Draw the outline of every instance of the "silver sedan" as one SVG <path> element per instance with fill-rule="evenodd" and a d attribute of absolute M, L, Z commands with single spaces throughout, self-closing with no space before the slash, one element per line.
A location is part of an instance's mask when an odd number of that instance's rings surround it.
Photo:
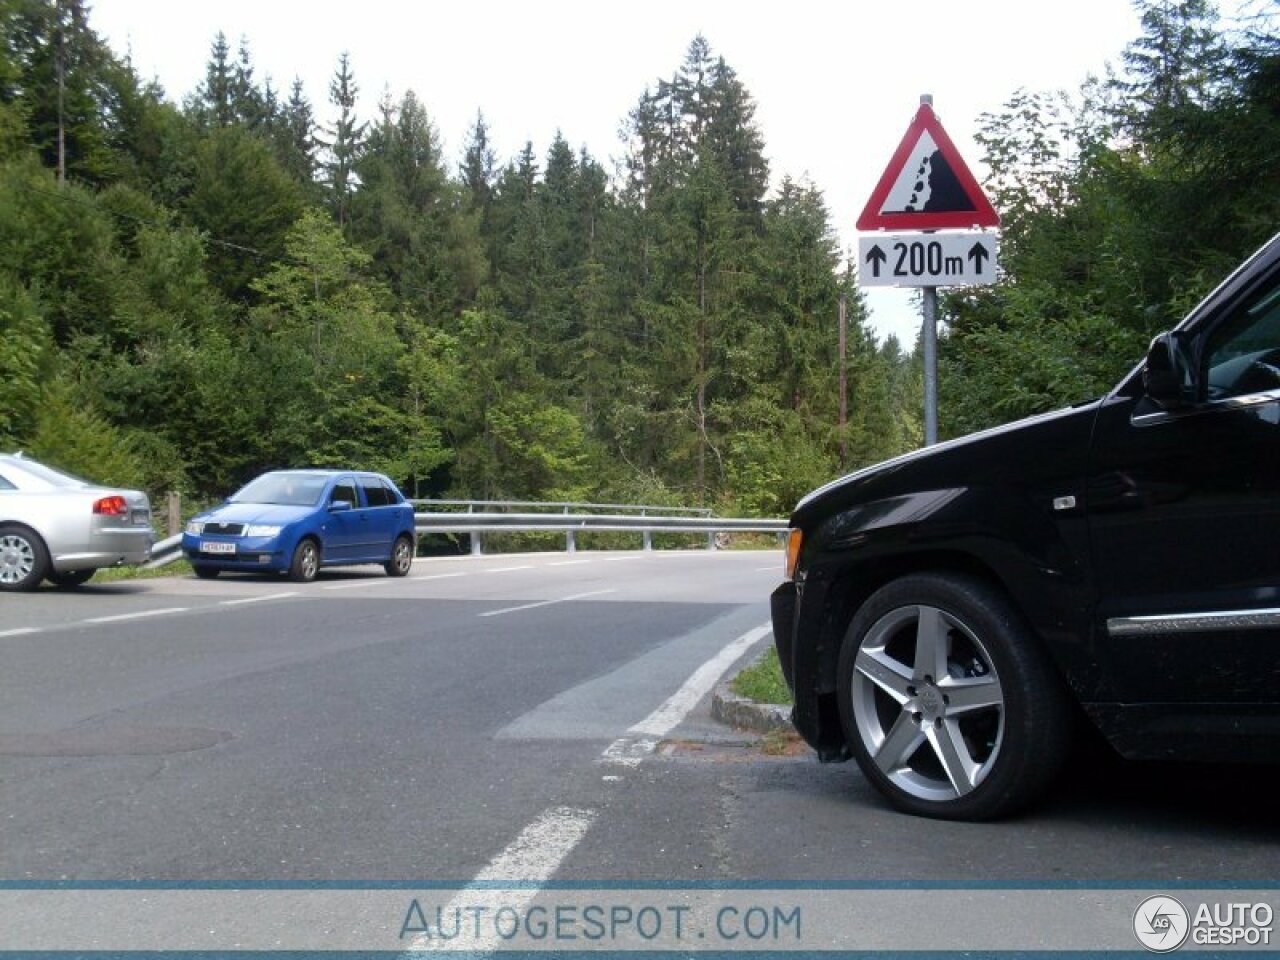
<path fill-rule="evenodd" d="M 43 578 L 61 587 L 77 586 L 89 580 L 98 568 L 145 562 L 149 558 L 153 540 L 150 505 L 145 492 L 102 487 L 18 455 L 0 454 L 0 591 L 34 590 Z"/>

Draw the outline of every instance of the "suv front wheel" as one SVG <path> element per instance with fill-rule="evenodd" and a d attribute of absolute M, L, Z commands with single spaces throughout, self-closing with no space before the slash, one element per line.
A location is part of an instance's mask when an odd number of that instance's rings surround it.
<path fill-rule="evenodd" d="M 1042 791 L 1065 758 L 1070 742 L 1071 712 L 1062 684 L 1019 614 L 998 590 L 975 578 L 951 574 L 920 574 L 903 577 L 879 589 L 859 608 L 847 630 L 839 658 L 839 707 L 845 736 L 863 773 L 896 807 L 914 814 L 957 820 L 985 820 L 1013 813 Z"/>

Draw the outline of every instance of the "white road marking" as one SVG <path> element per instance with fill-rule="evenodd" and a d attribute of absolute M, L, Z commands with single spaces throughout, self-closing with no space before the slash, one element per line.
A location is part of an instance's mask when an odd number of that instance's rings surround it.
<path fill-rule="evenodd" d="M 519 565 L 521 566 L 516 566 L 488 569 L 483 572 L 492 574 L 517 571 L 522 570 L 533 569 L 533 565 Z"/>
<path fill-rule="evenodd" d="M 601 757 L 602 762 L 613 765 L 627 767 L 637 767 L 647 757 L 654 753 L 658 743 L 657 739 L 648 737 L 623 737 L 614 741 L 604 752 Z"/>
<path fill-rule="evenodd" d="M 83 623 L 104 623 L 124 621 L 175 613 L 185 612 L 190 608 L 182 607 L 180 608 L 172 608 L 154 609 L 133 613 L 86 619 Z"/>
<path fill-rule="evenodd" d="M 17 636 L 31 634 L 40 632 L 40 628 L 26 627 L 28 628 L 18 628 L 2 631 L 0 631 L 0 638 Z"/>
<path fill-rule="evenodd" d="M 492 917 L 500 907 L 511 907 L 519 911 L 536 897 L 542 887 L 554 874 L 564 860 L 585 835 L 597 817 L 597 811 L 570 807 L 556 807 L 548 810 L 531 823 L 460 892 L 442 911 L 443 916 L 452 917 L 456 911 L 465 911 L 467 916 L 475 915 Z M 418 935 L 408 948 L 412 951 L 458 950 L 461 945 L 457 940 L 436 940 L 428 933 Z M 470 955 L 495 951 L 501 944 L 495 930 L 481 930 L 481 936 L 466 943 L 465 950 Z M 518 884 L 517 888 L 495 888 L 491 885 L 506 881 Z M 479 915 L 471 912 L 477 908 L 485 908 Z"/>
<path fill-rule="evenodd" d="M 408 578 L 414 581 L 423 581 L 443 579 L 464 576 L 464 572 L 454 572 L 448 573 L 419 576 Z"/>
<path fill-rule="evenodd" d="M 695 670 L 677 691 L 649 715 L 628 729 L 627 735 L 614 741 L 602 754 L 602 762 L 629 767 L 637 766 L 656 749 L 658 742 L 681 722 L 696 705 L 714 686 L 734 662 L 753 644 L 770 632 L 771 625 L 766 623 L 749 631 L 728 644 L 715 655 Z"/>
<path fill-rule="evenodd" d="M 586 564 L 592 561 L 585 559 L 575 559 L 577 560 L 572 560 L 552 562 L 547 565 L 555 567 Z"/>
<path fill-rule="evenodd" d="M 322 586 L 321 589 L 326 590 L 341 590 L 368 587 L 372 585 L 383 584 L 391 582 L 391 578 L 377 578 L 371 577 L 357 581 L 339 584 L 327 585 Z"/>
<path fill-rule="evenodd" d="M 297 596 L 297 592 L 284 592 L 280 593 L 244 598 L 232 600 L 220 601 L 219 605 L 241 605 L 280 599 Z"/>
<path fill-rule="evenodd" d="M 478 614 L 479 617 L 490 617 L 582 599 L 589 597 L 617 592 L 613 589 L 605 589 L 572 595 L 567 597 L 530 603 L 486 612 Z"/>
<path fill-rule="evenodd" d="M 764 572 L 777 573 L 782 574 L 782 572 L 779 565 L 777 566 L 773 566 L 762 568 L 757 568 L 755 572 Z"/>

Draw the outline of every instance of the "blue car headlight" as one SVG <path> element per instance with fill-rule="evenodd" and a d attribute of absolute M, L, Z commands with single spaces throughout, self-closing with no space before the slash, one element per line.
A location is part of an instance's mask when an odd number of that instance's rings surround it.
<path fill-rule="evenodd" d="M 188 534 L 194 536 L 199 536 L 203 533 L 204 523 L 196 520 L 191 520 L 186 524 L 185 531 Z"/>
<path fill-rule="evenodd" d="M 276 536 L 282 531 L 282 526 L 269 524 L 249 524 L 245 531 L 245 537 L 260 537 L 267 538 Z"/>

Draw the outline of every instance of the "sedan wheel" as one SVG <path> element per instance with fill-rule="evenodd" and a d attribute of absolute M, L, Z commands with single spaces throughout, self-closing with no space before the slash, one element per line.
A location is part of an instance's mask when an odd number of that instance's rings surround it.
<path fill-rule="evenodd" d="M 406 536 L 400 536 L 395 542 L 390 559 L 384 566 L 388 576 L 399 577 L 405 576 L 410 572 L 413 560 L 413 544 L 410 538 Z"/>
<path fill-rule="evenodd" d="M 313 539 L 305 539 L 300 542 L 295 550 L 289 571 L 289 578 L 296 582 L 311 582 L 316 578 L 320 564 L 320 554 L 318 544 Z"/>
<path fill-rule="evenodd" d="M 0 590 L 15 591 L 33 591 L 44 577 L 49 563 L 47 550 L 38 536 L 25 528 L 12 526 L 0 526 Z"/>
<path fill-rule="evenodd" d="M 985 819 L 1011 813 L 1042 789 L 1066 755 L 1070 719 L 1064 691 L 1030 633 L 1006 600 L 990 586 L 967 578 L 931 575 L 902 578 L 872 595 L 852 621 L 841 651 L 839 685 L 842 724 L 856 759 L 870 781 L 896 805 L 909 812 L 952 819 Z"/>

